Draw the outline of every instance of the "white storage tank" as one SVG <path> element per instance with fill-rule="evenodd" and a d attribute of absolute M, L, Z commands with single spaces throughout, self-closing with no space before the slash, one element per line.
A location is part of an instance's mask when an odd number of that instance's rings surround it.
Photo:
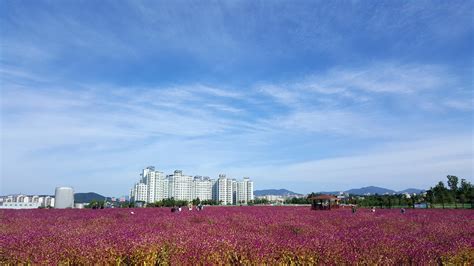
<path fill-rule="evenodd" d="M 55 199 L 54 208 L 62 209 L 67 208 L 73 208 L 74 206 L 74 193 L 73 188 L 69 187 L 57 187 L 55 190 Z"/>
<path fill-rule="evenodd" d="M 74 206 L 74 208 L 79 209 L 83 209 L 85 207 L 84 203 L 75 203 Z"/>

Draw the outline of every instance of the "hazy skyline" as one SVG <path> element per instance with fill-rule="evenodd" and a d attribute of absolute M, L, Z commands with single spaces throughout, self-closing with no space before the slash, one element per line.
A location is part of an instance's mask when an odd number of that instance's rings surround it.
<path fill-rule="evenodd" d="M 223 2 L 161 1 L 2 1 L 0 10 L 1 162 L 1 194 L 18 193 L 51 194 L 56 186 L 73 186 L 78 193 L 92 191 L 107 195 L 126 195 L 143 168 L 152 165 L 166 174 L 180 168 L 186 174 L 216 177 L 220 172 L 236 178 L 250 176 L 255 183 L 255 189 L 284 188 L 300 193 L 339 190 L 372 185 L 398 190 L 412 187 L 426 189 L 450 174 L 472 181 L 474 169 L 473 116 L 473 1 L 229 1 Z"/>

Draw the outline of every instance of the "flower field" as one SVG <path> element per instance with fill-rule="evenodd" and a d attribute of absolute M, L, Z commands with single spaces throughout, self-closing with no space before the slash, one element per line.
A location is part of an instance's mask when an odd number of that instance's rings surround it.
<path fill-rule="evenodd" d="M 474 263 L 474 210 L 409 210 L 404 215 L 398 210 L 378 210 L 374 213 L 361 209 L 353 215 L 350 210 L 312 211 L 307 207 L 207 207 L 201 212 L 184 210 L 180 213 L 171 213 L 169 208 L 82 210 L 0 210 L 0 264 L 32 263 L 37 264 L 134 264 L 138 263 L 181 264 L 255 264 L 260 263 L 279 264 L 283 263 L 308 264 L 397 264 L 403 263 L 432 264 L 444 263 L 470 264 Z"/>

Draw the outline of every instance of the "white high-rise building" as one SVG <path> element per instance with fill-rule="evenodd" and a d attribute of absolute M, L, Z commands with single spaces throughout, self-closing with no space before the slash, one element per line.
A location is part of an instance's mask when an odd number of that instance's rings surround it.
<path fill-rule="evenodd" d="M 254 194 L 254 184 L 252 180 L 251 182 L 249 177 L 246 177 L 245 179 L 244 177 L 244 182 L 247 178 L 247 199 L 249 201 L 253 201 L 255 199 Z"/>
<path fill-rule="evenodd" d="M 213 182 L 209 177 L 195 176 L 192 185 L 192 193 L 191 198 L 194 199 L 207 200 L 211 200 L 212 198 L 212 192 Z"/>
<path fill-rule="evenodd" d="M 192 200 L 192 188 L 193 178 L 192 176 L 184 175 L 181 170 L 175 170 L 173 174 L 172 175 L 168 175 L 169 197 L 169 198 L 173 198 L 176 200 L 188 200 L 188 201 Z"/>
<path fill-rule="evenodd" d="M 148 187 L 147 192 L 147 202 L 154 202 L 162 200 L 168 198 L 168 180 L 165 176 L 163 172 L 155 171 L 154 166 L 150 172 L 150 168 L 142 173 L 145 179 L 145 183 Z"/>
<path fill-rule="evenodd" d="M 236 181 L 235 179 L 227 178 L 225 174 L 221 174 L 217 180 L 215 181 L 207 177 L 184 175 L 181 170 L 175 170 L 173 174 L 165 176 L 164 172 L 156 171 L 152 165 L 142 170 L 139 182 L 134 185 L 130 192 L 130 196 L 133 201 L 142 201 L 151 203 L 165 199 L 172 198 L 176 200 L 181 200 L 192 201 L 193 199 L 208 200 L 213 199 L 225 205 L 246 204 L 253 199 L 253 184 L 248 177 L 241 181 Z"/>
<path fill-rule="evenodd" d="M 253 183 L 248 177 L 244 177 L 243 181 L 239 181 L 237 182 L 236 201 L 237 204 L 248 204 L 250 200 L 251 201 L 254 200 L 253 187 Z"/>
<path fill-rule="evenodd" d="M 136 201 L 142 201 L 147 202 L 148 198 L 147 196 L 148 194 L 148 185 L 142 182 L 138 182 L 140 183 L 136 183 L 131 191 L 130 195 L 133 200 Z"/>
<path fill-rule="evenodd" d="M 134 185 L 130 193 L 130 197 L 135 201 L 142 201 L 150 203 L 164 199 L 168 198 L 168 181 L 165 176 L 163 172 L 155 171 L 155 169 L 152 165 L 142 170 L 142 173 L 140 173 L 140 181 Z"/>
<path fill-rule="evenodd" d="M 214 191 L 215 195 L 214 195 L 213 199 L 224 205 L 231 205 L 236 203 L 235 199 L 236 189 L 236 180 L 234 179 L 227 178 L 225 174 L 220 174 L 218 179 L 214 184 Z"/>

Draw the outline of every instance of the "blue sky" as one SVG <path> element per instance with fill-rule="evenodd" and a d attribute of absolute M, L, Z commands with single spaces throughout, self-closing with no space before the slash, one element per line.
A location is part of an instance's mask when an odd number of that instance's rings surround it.
<path fill-rule="evenodd" d="M 473 144 L 473 1 L 114 1 L 0 1 L 1 157 L 1 194 L 18 193 L 53 193 L 55 186 L 68 185 L 81 192 L 93 191 L 107 195 L 126 195 L 142 168 L 151 164 L 168 173 L 178 168 L 189 174 L 215 177 L 221 172 L 238 179 L 248 175 L 255 181 L 256 189 L 285 188 L 304 193 L 313 191 L 340 190 L 370 185 L 399 189 L 411 187 L 426 188 L 452 174 L 472 181 L 474 160 Z"/>

